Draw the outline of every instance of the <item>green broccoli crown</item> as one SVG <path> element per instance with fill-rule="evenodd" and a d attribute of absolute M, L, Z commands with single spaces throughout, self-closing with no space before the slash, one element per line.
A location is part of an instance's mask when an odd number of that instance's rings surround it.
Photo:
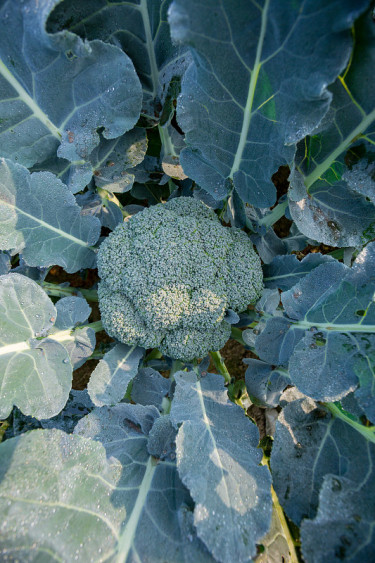
<path fill-rule="evenodd" d="M 259 297 L 263 288 L 261 263 L 247 235 L 241 230 L 222 226 L 214 211 L 192 198 L 180 197 L 144 210 L 117 227 L 101 245 L 98 254 L 98 268 L 101 279 L 98 292 L 103 325 L 109 334 L 122 342 L 147 348 L 158 348 L 163 354 L 186 361 L 206 355 L 211 350 L 219 350 L 230 337 L 231 328 L 224 318 L 228 309 L 240 312 Z"/>

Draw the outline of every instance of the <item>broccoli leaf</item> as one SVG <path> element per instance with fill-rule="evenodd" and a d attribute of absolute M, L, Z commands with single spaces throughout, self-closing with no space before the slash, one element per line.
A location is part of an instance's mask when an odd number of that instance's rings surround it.
<path fill-rule="evenodd" d="M 73 0 L 66 0 L 58 4 L 48 20 L 48 28 L 54 31 L 67 29 L 87 39 L 99 39 L 121 47 L 132 60 L 142 84 L 143 92 L 142 112 L 149 116 L 154 120 L 158 118 L 163 108 L 167 114 L 165 118 L 169 117 L 173 100 L 178 96 L 180 78 L 184 71 L 189 58 L 186 49 L 174 45 L 171 40 L 167 18 L 167 11 L 171 0 L 160 0 L 154 3 L 146 0 L 119 2 L 111 0 L 82 0 L 78 3 Z"/>
<path fill-rule="evenodd" d="M 32 172 L 48 170 L 52 172 L 69 187 L 73 193 L 83 190 L 94 174 L 95 185 L 113 192 L 123 192 L 131 189 L 135 176 L 127 171 L 141 162 L 145 155 L 147 147 L 146 133 L 143 129 L 137 127 L 115 139 L 106 139 L 100 136 L 100 142 L 85 161 L 72 162 L 56 156 L 32 167 Z"/>
<path fill-rule="evenodd" d="M 275 407 L 279 405 L 280 398 L 286 386 L 290 384 L 290 379 L 287 371 L 282 368 L 277 368 L 273 370 L 270 365 L 265 362 L 251 358 L 245 358 L 243 362 L 248 365 L 245 375 L 246 387 L 250 398 L 253 403 L 263 407 Z"/>
<path fill-rule="evenodd" d="M 0 552 L 6 557 L 29 561 L 31 556 L 37 559 L 73 561 L 100 561 L 103 555 L 107 557 L 113 556 L 120 535 L 121 525 L 126 515 L 122 492 L 116 488 L 122 467 L 113 467 L 107 462 L 105 450 L 100 443 L 56 430 L 37 430 L 6 441 L 0 445 L 0 508 L 2 519 L 2 532 L 0 540 Z M 29 463 L 25 467 L 25 458 Z"/>
<path fill-rule="evenodd" d="M 371 9 L 355 23 L 355 44 L 352 57 L 346 70 L 330 88 L 333 98 L 329 114 L 321 129 L 300 144 L 291 178 L 290 201 L 290 212 L 300 231 L 312 238 L 333 246 L 358 246 L 366 240 L 373 238 L 373 230 L 375 222 L 375 208 L 373 199 L 367 197 L 366 188 L 361 189 L 351 167 L 347 152 L 350 147 L 352 152 L 360 142 L 366 147 L 366 152 L 373 152 L 375 111 L 375 97 L 374 90 L 363 77 L 374 67 L 375 57 L 375 33 Z M 366 155 L 359 165 L 362 169 L 362 179 L 371 190 L 371 168 L 366 170 L 366 164 L 370 154 Z"/>
<path fill-rule="evenodd" d="M 100 196 L 97 192 L 93 192 L 88 190 L 85 193 L 76 195 L 76 202 L 81 206 L 82 210 L 81 214 L 84 215 L 97 217 L 100 221 L 102 225 L 112 230 L 114 230 L 116 226 L 122 222 L 124 218 L 123 214 L 119 206 L 105 197 L 104 198 L 102 193 Z"/>
<path fill-rule="evenodd" d="M 49 418 L 59 413 L 68 399 L 72 378 L 72 368 L 67 351 L 61 343 L 48 339 L 36 341 L 36 338 L 46 334 L 52 327 L 56 318 L 56 310 L 52 302 L 42 289 L 33 281 L 19 274 L 14 273 L 0 277 L 0 386 L 1 390 L 0 403 L 0 419 L 8 416 L 12 409 L 13 405 L 17 405 L 23 413 L 39 418 Z"/>
<path fill-rule="evenodd" d="M 338 478 L 332 475 L 325 475 L 319 498 L 319 508 L 315 520 L 303 520 L 301 528 L 302 553 L 306 561 L 321 561 L 326 560 L 339 563 L 344 560 L 348 560 L 358 563 L 374 560 L 375 554 L 375 536 L 374 532 L 375 520 L 373 507 L 375 502 L 374 477 L 374 448 L 372 448 L 365 462 L 372 468 L 360 483 L 357 479 Z"/>
<path fill-rule="evenodd" d="M 156 419 L 149 435 L 148 446 L 148 450 L 150 454 L 159 459 L 170 459 L 174 460 L 176 457 L 175 451 L 176 447 L 175 441 L 177 432 L 171 422 L 169 414 Z"/>
<path fill-rule="evenodd" d="M 57 317 L 55 325 L 50 333 L 52 335 L 60 330 L 74 329 L 77 325 L 84 325 L 89 317 L 91 310 L 85 299 L 74 296 L 61 298 L 56 304 Z M 96 339 L 95 331 L 89 327 L 81 326 L 80 329 L 73 332 L 73 338 L 70 338 L 66 341 L 61 340 L 69 354 L 71 363 L 74 369 L 76 369 L 85 363 L 95 349 Z"/>
<path fill-rule="evenodd" d="M 75 433 L 101 442 L 106 449 L 107 457 L 116 469 L 118 490 L 112 494 L 112 503 L 119 507 L 125 506 L 126 513 L 118 539 L 117 550 L 120 560 L 129 563 L 136 560 L 145 561 L 172 561 L 178 563 L 189 561 L 201 563 L 211 563 L 212 559 L 198 538 L 192 525 L 187 528 L 186 519 L 192 510 L 192 503 L 188 492 L 179 479 L 175 463 L 169 459 L 158 461 L 148 453 L 147 447 L 149 434 L 153 424 L 160 418 L 156 408 L 137 405 L 120 404 L 113 407 L 96 409 L 77 424 Z"/>
<path fill-rule="evenodd" d="M 96 256 L 91 246 L 95 244 L 100 234 L 100 223 L 97 218 L 80 215 L 81 210 L 69 189 L 50 172 L 42 172 L 30 174 L 27 169 L 9 160 L 0 159 L 0 247 L 5 250 L 15 249 L 21 253 L 27 265 L 44 267 L 58 264 L 70 273 L 86 267 L 95 267 Z"/>
<path fill-rule="evenodd" d="M 285 365 L 289 360 L 289 374 L 293 383 L 304 393 L 316 400 L 326 401 L 335 401 L 357 388 L 355 395 L 368 418 L 375 420 L 374 380 L 375 374 L 374 340 L 375 324 L 375 309 L 373 296 L 375 288 L 374 270 L 375 256 L 375 243 L 369 243 L 359 255 L 351 269 L 338 262 L 327 262 L 314 269 L 291 289 L 282 294 L 282 301 L 288 317 L 273 317 L 267 320 L 265 328 L 256 340 L 256 349 L 260 358 L 271 364 Z"/>
<path fill-rule="evenodd" d="M 11 267 L 10 258 L 10 256 L 6 253 L 0 252 L 0 275 L 4 275 L 8 273 Z"/>
<path fill-rule="evenodd" d="M 276 426 L 276 432 L 272 451 L 271 464 L 274 486 L 280 502 L 289 517 L 297 524 L 301 524 L 302 553 L 307 561 L 320 561 L 327 557 L 329 561 L 351 560 L 356 561 L 370 561 L 374 556 L 374 507 L 375 489 L 374 485 L 375 437 L 371 436 L 371 441 L 349 424 L 331 415 L 324 409 L 318 407 L 310 398 L 294 401 L 284 407 Z"/>
<path fill-rule="evenodd" d="M 257 428 L 246 417 L 241 408 L 229 401 L 222 377 L 211 373 L 198 381 L 194 372 L 179 372 L 175 374 L 176 386 L 171 412 L 171 421 L 178 430 L 177 443 L 177 465 L 180 477 L 189 490 L 195 502 L 194 521 L 198 535 L 205 543 L 216 559 L 223 562 L 246 561 L 256 552 L 255 543 L 268 531 L 271 515 L 270 475 L 266 468 L 259 466 L 262 454 L 257 448 L 259 437 Z M 230 526 L 230 534 L 226 532 Z"/>
<path fill-rule="evenodd" d="M 8 440 L 0 445 L 0 512 L 2 516 L 2 532 L 0 540 L 0 553 L 5 557 L 24 559 L 45 557 L 69 561 L 100 561 L 113 558 L 129 563 L 135 560 L 170 560 L 177 563 L 192 561 L 207 563 L 213 560 L 198 539 L 189 518 L 192 508 L 191 498 L 178 477 L 175 464 L 170 461 L 158 462 L 147 453 L 147 438 L 141 427 L 149 428 L 157 413 L 157 409 L 130 405 L 119 405 L 111 409 L 97 409 L 79 422 L 72 436 L 58 430 L 39 430 Z M 135 425 L 132 420 L 139 421 L 140 427 Z"/>
<path fill-rule="evenodd" d="M 147 140 L 145 131 L 138 126 L 118 139 L 112 140 L 103 139 L 101 143 L 93 152 L 90 158 L 94 171 L 94 178 L 96 186 L 115 193 L 123 193 L 130 190 L 134 181 L 134 174 L 128 172 L 128 170 L 136 166 L 142 162 L 145 156 L 147 148 Z"/>
<path fill-rule="evenodd" d="M 77 296 L 69 296 L 58 300 L 56 303 L 57 319 L 56 317 L 55 327 L 62 330 L 75 327 L 75 326 L 84 324 L 88 319 L 91 312 L 91 308 L 85 299 Z"/>
<path fill-rule="evenodd" d="M 258 207 L 271 206 L 275 201 L 276 191 L 269 178 L 280 165 L 290 163 L 294 154 L 294 144 L 311 132 L 321 121 L 328 109 L 331 97 L 327 87 L 345 66 L 351 51 L 350 28 L 354 20 L 367 6 L 368 1 L 355 2 L 316 1 L 283 3 L 272 0 L 249 2 L 228 0 L 218 1 L 175 0 L 171 6 L 169 16 L 172 38 L 191 47 L 194 62 L 185 73 L 178 103 L 178 120 L 186 135 L 187 148 L 182 151 L 180 159 L 184 172 L 217 199 L 225 197 L 232 183 L 242 199 Z"/>
<path fill-rule="evenodd" d="M 138 371 L 138 367 L 144 353 L 144 349 L 136 346 L 130 346 L 118 343 L 111 351 L 107 352 L 92 373 L 88 385 L 88 390 L 90 397 L 94 404 L 98 406 L 109 405 L 114 405 L 122 400 L 125 396 L 128 384 L 136 375 Z"/>
<path fill-rule="evenodd" d="M 151 368 L 144 368 L 139 370 L 132 383 L 132 390 L 131 394 L 132 398 L 137 404 L 146 405 L 155 405 L 160 411 L 162 408 L 163 398 L 167 395 L 170 389 L 170 381 L 162 376 L 159 372 Z"/>
<path fill-rule="evenodd" d="M 76 35 L 66 32 L 51 35 L 46 32 L 45 26 L 49 13 L 60 0 L 46 0 L 42 4 L 36 0 L 26 0 L 22 3 L 9 0 L 2 3 L 0 14 L 3 31 L 0 40 L 0 89 L 1 111 L 0 155 L 13 159 L 28 167 L 54 156 L 57 150 L 60 157 L 73 161 L 84 161 L 99 143 L 98 128 L 104 127 L 103 135 L 107 138 L 116 138 L 132 128 L 138 119 L 141 105 L 141 87 L 132 62 L 119 48 L 99 41 L 84 42 Z"/>

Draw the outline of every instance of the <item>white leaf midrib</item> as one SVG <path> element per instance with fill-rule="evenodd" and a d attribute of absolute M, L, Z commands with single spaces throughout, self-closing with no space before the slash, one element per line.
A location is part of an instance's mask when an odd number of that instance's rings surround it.
<path fill-rule="evenodd" d="M 153 461 L 152 457 L 150 456 L 147 463 L 146 468 L 139 490 L 136 501 L 134 505 L 129 518 L 121 534 L 118 544 L 118 556 L 116 559 L 116 563 L 125 563 L 133 546 L 134 539 L 141 516 L 145 506 L 147 497 L 149 493 L 154 475 L 157 466 Z"/>
<path fill-rule="evenodd" d="M 62 133 L 59 128 L 54 125 L 48 117 L 42 110 L 33 98 L 29 95 L 25 89 L 11 72 L 0 58 L 0 73 L 9 84 L 14 88 L 18 95 L 20 100 L 28 106 L 32 113 L 51 133 L 55 138 L 61 141 Z"/>
<path fill-rule="evenodd" d="M 268 7 L 269 7 L 270 0 L 266 0 L 262 14 L 260 35 L 257 47 L 256 56 L 253 69 L 251 73 L 247 99 L 244 111 L 244 117 L 238 145 L 233 163 L 229 176 L 231 178 L 240 168 L 244 151 L 246 145 L 250 127 L 252 115 L 252 109 L 258 77 L 261 66 L 261 58 L 264 40 L 266 32 Z"/>

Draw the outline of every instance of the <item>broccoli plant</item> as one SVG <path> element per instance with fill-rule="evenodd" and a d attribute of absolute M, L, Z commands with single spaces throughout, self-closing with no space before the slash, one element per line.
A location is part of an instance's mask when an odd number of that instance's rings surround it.
<path fill-rule="evenodd" d="M 370 562 L 375 560 L 375 176 L 374 11 L 370 0 L 256 0 L 1 0 L 0 13 L 0 561 L 121 563 Z"/>

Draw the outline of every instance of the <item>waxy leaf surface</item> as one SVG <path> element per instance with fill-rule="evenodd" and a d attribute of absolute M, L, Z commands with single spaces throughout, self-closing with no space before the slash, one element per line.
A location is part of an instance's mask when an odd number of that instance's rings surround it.
<path fill-rule="evenodd" d="M 22 253 L 23 258 L 29 266 L 47 267 L 56 264 L 62 266 L 67 272 L 71 273 L 83 268 L 95 267 L 96 255 L 90 247 L 96 243 L 100 233 L 100 223 L 98 219 L 81 215 L 81 208 L 77 205 L 74 197 L 68 188 L 50 172 L 42 172 L 30 174 L 26 168 L 9 160 L 0 159 L 0 247 L 5 250 L 15 250 Z"/>
<path fill-rule="evenodd" d="M 212 559 L 198 538 L 191 522 L 192 506 L 190 495 L 181 482 L 174 462 L 170 458 L 158 461 L 150 455 L 147 448 L 148 436 L 155 421 L 159 420 L 159 413 L 155 407 L 145 407 L 140 405 L 120 404 L 110 408 L 104 407 L 95 410 L 79 422 L 75 429 L 75 433 L 101 442 L 105 447 L 108 458 L 116 469 L 119 477 L 117 483 L 119 492 L 114 491 L 113 502 L 116 506 L 125 506 L 126 513 L 117 547 L 119 560 L 128 563 L 136 561 L 172 561 L 178 563 L 189 561 L 200 563 L 211 563 Z"/>
<path fill-rule="evenodd" d="M 290 202 L 289 206 L 292 217 L 300 231 L 312 238 L 331 246 L 357 246 L 374 237 L 375 212 L 373 182 L 371 176 L 371 166 L 367 166 L 372 157 L 373 146 L 375 137 L 375 95 L 374 90 L 365 78 L 374 69 L 375 59 L 375 33 L 371 9 L 356 22 L 354 51 L 348 67 L 330 88 L 333 97 L 330 110 L 320 130 L 300 143 L 295 160 L 295 167 L 291 175 Z M 366 150 L 354 155 L 359 143 Z M 349 148 L 352 154 L 347 156 Z M 358 166 L 361 172 L 358 176 Z"/>
<path fill-rule="evenodd" d="M 125 395 L 129 383 L 136 375 L 138 371 L 138 367 L 144 353 L 144 349 L 134 346 L 133 347 L 123 344 L 117 343 L 113 349 L 105 354 L 92 373 L 88 385 L 88 391 L 91 399 L 96 406 L 110 405 L 114 405 L 121 401 Z"/>
<path fill-rule="evenodd" d="M 327 87 L 345 66 L 350 54 L 351 45 L 350 28 L 354 20 L 366 7 L 368 2 L 364 0 L 355 3 L 315 0 L 281 3 L 276 0 L 263 0 L 259 2 L 244 2 L 240 0 L 175 0 L 171 6 L 169 16 L 172 38 L 191 48 L 194 62 L 185 73 L 178 103 L 178 121 L 185 134 L 188 147 L 181 152 L 180 160 L 185 173 L 217 199 L 226 196 L 233 182 L 235 188 L 242 199 L 258 207 L 267 207 L 275 202 L 276 191 L 269 179 L 279 166 L 291 163 L 294 153 L 294 144 L 303 138 L 319 124 L 328 109 L 331 97 Z"/>
<path fill-rule="evenodd" d="M 6 418 L 11 412 L 13 405 L 18 406 L 23 413 L 38 418 L 49 418 L 59 413 L 68 399 L 72 378 L 72 368 L 67 350 L 61 343 L 48 339 L 36 340 L 37 337 L 45 336 L 52 327 L 56 318 L 56 310 L 52 302 L 42 289 L 32 280 L 19 274 L 0 276 L 0 419 Z"/>
<path fill-rule="evenodd" d="M 209 374 L 198 381 L 195 372 L 179 372 L 175 374 L 176 386 L 171 412 L 171 421 L 178 430 L 177 441 L 177 465 L 180 477 L 189 490 L 196 504 L 194 512 L 194 521 L 198 535 L 205 543 L 216 559 L 223 562 L 246 561 L 256 552 L 256 542 L 268 531 L 271 517 L 270 486 L 270 476 L 267 468 L 259 466 L 261 459 L 261 451 L 257 449 L 259 438 L 258 429 L 246 417 L 242 409 L 229 401 L 222 376 Z M 225 533 L 230 526 L 231 534 Z"/>
<path fill-rule="evenodd" d="M 158 118 L 164 104 L 168 116 L 168 106 L 178 93 L 180 77 L 185 69 L 188 57 L 184 49 L 172 43 L 167 18 L 167 13 L 171 0 L 129 0 L 125 1 L 101 0 L 82 0 L 78 3 L 73 0 L 66 0 L 59 3 L 51 15 L 48 24 L 49 29 L 54 31 L 67 29 L 87 39 L 98 39 L 121 47 L 133 62 L 142 84 L 143 94 L 142 111 L 154 120 Z"/>
<path fill-rule="evenodd" d="M 55 0 L 14 2 L 9 0 L 2 3 L 0 14 L 2 33 L 0 39 L 0 156 L 11 158 L 26 166 L 31 166 L 37 162 L 42 162 L 56 154 L 70 161 L 81 161 L 87 159 L 99 142 L 98 128 L 103 128 L 103 135 L 107 138 L 118 137 L 133 127 L 138 119 L 141 106 L 141 86 L 131 61 L 119 48 L 99 41 L 84 42 L 75 34 L 64 32 L 51 35 L 47 33 L 45 27 L 48 16 L 59 1 Z"/>
<path fill-rule="evenodd" d="M 289 374 L 293 383 L 305 394 L 319 401 L 337 401 L 355 389 L 355 396 L 369 419 L 375 420 L 374 380 L 375 376 L 374 337 L 375 327 L 375 304 L 374 300 L 375 284 L 375 243 L 369 243 L 358 256 L 352 267 L 348 268 L 337 261 L 327 262 L 314 269 L 289 290 L 283 293 L 281 298 L 287 317 L 273 317 L 267 320 L 265 328 L 257 338 L 255 346 L 260 358 L 271 364 L 285 365 L 289 363 Z"/>
<path fill-rule="evenodd" d="M 271 464 L 274 487 L 280 502 L 289 517 L 297 524 L 301 526 L 302 551 L 307 561 L 323 561 L 326 557 L 330 561 L 352 560 L 357 562 L 373 560 L 374 555 L 374 527 L 375 515 L 374 508 L 375 490 L 374 481 L 375 437 L 371 431 L 364 426 L 357 425 L 364 433 L 360 432 L 348 423 L 333 416 L 323 408 L 319 408 L 312 400 L 306 398 L 293 401 L 284 407 L 277 423 L 271 458 Z"/>

